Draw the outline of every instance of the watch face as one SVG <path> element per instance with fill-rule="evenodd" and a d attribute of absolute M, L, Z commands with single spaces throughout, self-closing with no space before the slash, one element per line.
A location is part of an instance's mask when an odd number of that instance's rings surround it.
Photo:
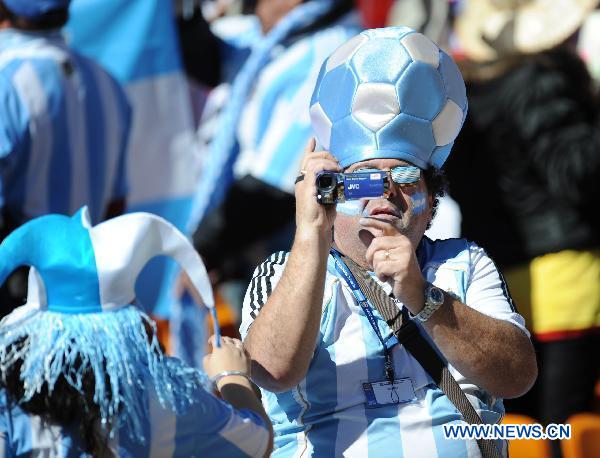
<path fill-rule="evenodd" d="M 442 290 L 432 285 L 428 288 L 428 293 L 427 295 L 430 301 L 431 302 L 435 304 L 442 304 L 444 300 L 444 295 Z"/>

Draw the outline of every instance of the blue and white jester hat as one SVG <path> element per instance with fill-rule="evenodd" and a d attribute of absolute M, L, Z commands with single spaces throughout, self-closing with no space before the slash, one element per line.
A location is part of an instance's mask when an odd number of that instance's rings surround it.
<path fill-rule="evenodd" d="M 9 11 L 18 16 L 30 19 L 34 19 L 52 11 L 68 8 L 71 0 L 2 0 Z"/>
<path fill-rule="evenodd" d="M 151 258 L 161 255 L 173 257 L 186 272 L 205 305 L 214 310 L 214 301 L 209 279 L 201 259 L 185 236 L 166 220 L 150 213 L 131 213 L 104 222 L 94 227 L 90 224 L 87 207 L 70 217 L 53 214 L 34 219 L 13 231 L 0 245 L 0 285 L 18 266 L 31 265 L 27 303 L 0 321 L 0 373 L 13 365 L 22 363 L 20 373 L 25 389 L 23 401 L 29 400 L 46 385 L 51 392 L 60 375 L 77 390 L 82 391 L 83 374 L 92 371 L 95 381 L 94 401 L 99 405 L 103 424 L 127 424 L 132 437 L 143 439 L 143 421 L 148 416 L 145 386 L 153 385 L 160 402 L 178 411 L 191 402 L 193 390 L 207 381 L 201 373 L 161 353 L 155 331 L 149 336 L 147 329 L 155 329 L 154 324 L 135 303 L 134 286 L 139 273 Z"/>
<path fill-rule="evenodd" d="M 321 146 L 332 153 L 344 168 L 355 162 L 376 158 L 392 158 L 406 160 L 423 169 L 433 166 L 441 169 L 466 118 L 467 101 L 464 81 L 453 59 L 425 36 L 406 27 L 390 27 L 364 31 L 343 44 L 326 59 L 321 68 L 310 104 L 310 115 L 313 129 Z"/>

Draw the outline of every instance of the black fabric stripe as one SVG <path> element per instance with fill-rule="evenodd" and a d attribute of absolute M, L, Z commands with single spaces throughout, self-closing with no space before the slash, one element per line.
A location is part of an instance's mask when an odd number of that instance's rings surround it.
<path fill-rule="evenodd" d="M 283 264 L 283 260 L 285 257 L 285 252 L 279 252 L 275 254 L 275 262 L 269 265 L 268 275 L 266 279 L 266 299 L 270 296 L 272 292 L 272 284 L 271 279 L 275 272 L 274 266 Z"/>
<path fill-rule="evenodd" d="M 264 267 L 268 260 L 257 267 L 257 271 L 255 275 L 252 280 L 252 288 L 250 298 L 251 313 L 250 314 L 253 319 L 255 319 L 259 311 L 262 306 L 260 303 L 260 293 L 259 289 L 260 281 Z"/>
<path fill-rule="evenodd" d="M 252 279 L 251 282 L 249 298 L 249 302 L 251 309 L 250 316 L 254 319 L 256 316 L 254 302 L 255 302 L 256 286 L 258 280 L 256 279 L 259 278 L 255 275 Z M 262 263 L 261 266 L 260 266 L 255 269 L 255 274 L 259 271 L 262 266 Z"/>
<path fill-rule="evenodd" d="M 256 318 L 257 313 L 260 309 L 260 294 L 259 290 L 260 280 L 263 274 L 262 274 L 265 264 L 269 261 L 268 259 L 265 261 L 256 268 L 254 276 L 252 280 L 252 288 L 250 296 L 251 316 L 253 319 Z"/>
<path fill-rule="evenodd" d="M 286 252 L 280 251 L 272 255 L 258 267 L 256 276 L 252 280 L 250 299 L 251 310 L 250 315 L 254 320 L 266 302 L 272 291 L 272 284 L 271 279 L 275 273 L 275 265 L 282 265 L 286 257 Z"/>
<path fill-rule="evenodd" d="M 484 250 L 483 250 L 486 255 L 491 261 L 494 266 L 495 267 L 500 279 L 503 292 L 505 297 L 509 303 L 512 312 L 518 313 L 516 304 L 512 298 L 509 291 L 508 285 L 501 271 L 491 256 Z"/>

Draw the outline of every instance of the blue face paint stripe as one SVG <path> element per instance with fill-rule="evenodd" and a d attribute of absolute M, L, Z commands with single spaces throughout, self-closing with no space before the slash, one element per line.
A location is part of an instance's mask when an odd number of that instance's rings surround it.
<path fill-rule="evenodd" d="M 411 205 L 413 210 L 413 214 L 416 215 L 422 214 L 427 208 L 427 196 L 425 193 L 417 192 L 411 196 Z"/>
<path fill-rule="evenodd" d="M 356 200 L 350 200 L 336 204 L 336 211 L 341 214 L 349 216 L 360 216 L 365 217 L 369 216 L 368 212 L 366 209 L 367 202 L 362 199 Z"/>

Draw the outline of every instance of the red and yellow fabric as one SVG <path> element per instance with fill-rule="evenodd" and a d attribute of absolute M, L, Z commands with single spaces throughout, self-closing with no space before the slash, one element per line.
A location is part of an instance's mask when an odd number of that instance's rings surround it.
<path fill-rule="evenodd" d="M 543 255 L 532 260 L 529 265 L 507 270 L 505 277 L 511 293 L 520 313 L 524 316 L 528 327 L 540 341 L 552 341 L 575 337 L 585 334 L 600 333 L 600 249 L 590 251 L 581 251 L 569 250 Z"/>

